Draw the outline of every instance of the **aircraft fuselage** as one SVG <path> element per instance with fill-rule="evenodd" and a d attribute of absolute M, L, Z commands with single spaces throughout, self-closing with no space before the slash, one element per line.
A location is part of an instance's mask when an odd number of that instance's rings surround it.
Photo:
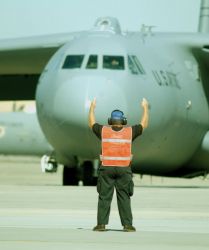
<path fill-rule="evenodd" d="M 92 31 L 76 38 L 59 49 L 50 60 L 40 78 L 36 93 L 37 109 L 40 124 L 48 140 L 56 151 L 58 162 L 68 166 L 75 164 L 75 160 L 90 160 L 99 159 L 100 149 L 100 142 L 88 127 L 88 116 L 90 101 L 97 97 L 97 104 L 95 113 L 97 123 L 106 124 L 112 110 L 121 109 L 127 117 L 129 125 L 139 124 L 142 112 L 141 101 L 144 96 L 150 103 L 150 116 L 149 127 L 144 131 L 142 136 L 136 139 L 133 144 L 133 171 L 145 174 L 165 175 L 173 172 L 188 162 L 198 148 L 208 128 L 209 122 L 209 115 L 207 102 L 198 70 L 198 65 L 192 54 L 175 41 L 173 35 L 148 35 L 128 33 L 124 35 L 98 31 Z M 111 69 L 103 64 L 113 57 L 120 58 L 122 68 Z M 72 68 L 67 66 L 67 57 L 71 55 L 78 56 L 72 59 L 82 59 L 80 66 Z M 97 59 L 97 66 L 92 68 L 88 67 L 90 56 Z"/>

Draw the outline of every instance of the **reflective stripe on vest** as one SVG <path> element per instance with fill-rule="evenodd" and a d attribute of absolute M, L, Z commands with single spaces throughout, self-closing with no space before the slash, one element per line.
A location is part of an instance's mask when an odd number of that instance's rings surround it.
<path fill-rule="evenodd" d="M 131 161 L 132 160 L 132 156 L 130 157 L 114 157 L 102 156 L 101 154 L 100 159 L 103 160 L 118 160 L 123 161 L 121 160 L 125 161 L 130 160 Z"/>
<path fill-rule="evenodd" d="M 121 143 L 132 143 L 132 140 L 122 139 L 102 139 L 102 142 L 115 142 L 118 143 L 116 142 Z"/>
<path fill-rule="evenodd" d="M 102 131 L 102 154 L 100 158 L 103 166 L 112 166 L 125 167 L 129 166 L 132 159 L 131 149 L 132 143 L 132 128 L 130 127 L 125 127 L 123 128 L 119 131 L 114 131 L 111 127 L 103 126 Z"/>

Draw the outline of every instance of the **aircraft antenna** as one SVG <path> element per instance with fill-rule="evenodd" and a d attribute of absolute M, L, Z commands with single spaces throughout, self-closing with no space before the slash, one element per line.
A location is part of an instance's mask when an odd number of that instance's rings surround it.
<path fill-rule="evenodd" d="M 140 30 L 143 35 L 146 36 L 151 35 L 152 37 L 153 33 L 153 28 L 157 27 L 153 25 L 148 25 L 142 24 L 141 29 L 142 30 Z"/>
<path fill-rule="evenodd" d="M 199 19 L 199 26 L 198 31 L 201 33 L 209 33 L 209 0 L 201 0 L 200 14 Z"/>

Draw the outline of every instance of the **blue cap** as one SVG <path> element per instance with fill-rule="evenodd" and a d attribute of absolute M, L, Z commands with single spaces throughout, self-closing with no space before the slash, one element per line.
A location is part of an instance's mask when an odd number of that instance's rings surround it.
<path fill-rule="evenodd" d="M 118 110 L 113 110 L 115 111 L 112 111 L 111 115 L 111 119 L 118 120 L 120 120 L 124 118 L 124 115 L 122 111 Z"/>

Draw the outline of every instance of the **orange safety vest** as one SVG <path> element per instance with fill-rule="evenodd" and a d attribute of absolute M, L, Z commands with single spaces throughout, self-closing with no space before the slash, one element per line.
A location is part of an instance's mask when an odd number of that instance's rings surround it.
<path fill-rule="evenodd" d="M 100 157 L 103 166 L 110 166 L 127 167 L 130 165 L 132 158 L 131 150 L 132 142 L 132 127 L 125 127 L 123 128 L 119 131 L 114 131 L 111 127 L 103 126 L 101 140 L 102 138 L 102 154 Z"/>

